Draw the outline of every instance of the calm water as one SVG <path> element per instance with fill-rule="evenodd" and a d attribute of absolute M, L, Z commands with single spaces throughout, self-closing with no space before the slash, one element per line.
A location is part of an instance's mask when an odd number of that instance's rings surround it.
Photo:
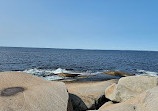
<path fill-rule="evenodd" d="M 143 74 L 158 75 L 158 52 L 150 51 L 122 51 L 100 50 L 81 50 L 59 49 L 55 49 L 33 48 L 18 48 L 0 47 L 0 71 L 23 71 L 34 74 L 35 75 L 47 75 L 51 73 L 56 73 L 61 71 L 64 72 L 74 72 L 87 74 L 92 73 L 97 73 L 102 72 L 106 70 L 118 70 L 128 72 L 134 74 Z"/>

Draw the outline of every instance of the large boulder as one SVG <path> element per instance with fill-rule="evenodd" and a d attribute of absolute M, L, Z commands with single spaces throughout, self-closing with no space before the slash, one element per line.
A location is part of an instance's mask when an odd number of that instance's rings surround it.
<path fill-rule="evenodd" d="M 105 107 L 103 108 L 105 109 L 99 109 L 99 111 L 158 111 L 157 107 L 158 105 L 158 87 L 154 87 L 154 88 L 148 90 L 142 93 L 134 98 L 131 99 L 127 101 L 121 103 L 115 104 Z"/>
<path fill-rule="evenodd" d="M 70 99 L 71 97 L 73 107 L 75 111 L 81 111 L 91 109 L 96 109 L 98 108 L 107 101 L 107 100 L 104 95 L 105 89 L 109 86 L 114 83 L 117 83 L 118 80 L 114 79 L 112 80 L 105 81 L 99 82 L 84 82 L 70 83 L 66 83 L 67 89 L 68 87 L 68 91 L 70 94 Z"/>
<path fill-rule="evenodd" d="M 110 99 L 110 100 L 118 102 L 122 102 L 130 99 L 147 90 L 157 86 L 158 85 L 158 81 L 157 77 L 145 76 L 131 76 L 127 77 L 124 77 L 119 80 L 118 84 L 113 84 L 110 86 L 105 90 L 105 94 L 106 98 Z"/>
<path fill-rule="evenodd" d="M 114 76 L 124 77 L 129 76 L 133 76 L 133 74 L 128 73 L 120 71 L 107 71 L 103 72 L 103 73 Z"/>
<path fill-rule="evenodd" d="M 68 95 L 66 87 L 64 83 L 60 82 L 49 82 L 40 78 L 21 72 L 1 72 L 0 75 L 0 111 L 67 111 L 67 110 L 71 111 L 73 110 L 69 107 L 67 106 L 70 106 L 68 101 L 69 99 L 69 95 Z"/>

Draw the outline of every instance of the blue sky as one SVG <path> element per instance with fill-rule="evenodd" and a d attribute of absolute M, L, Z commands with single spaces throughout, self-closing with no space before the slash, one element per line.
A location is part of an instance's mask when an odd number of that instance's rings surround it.
<path fill-rule="evenodd" d="M 84 49 L 126 50 L 154 50 L 158 51 L 158 0 L 0 0 L 0 46 L 28 47 L 59 48 Z"/>

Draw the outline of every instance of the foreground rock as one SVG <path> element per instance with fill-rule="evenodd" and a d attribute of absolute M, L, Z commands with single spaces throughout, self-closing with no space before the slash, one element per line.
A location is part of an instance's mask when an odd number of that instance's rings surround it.
<path fill-rule="evenodd" d="M 49 82 L 45 80 L 41 79 L 37 77 L 32 77 L 34 76 L 25 73 L 19 72 L 1 72 L 0 75 L 0 89 L 1 93 L 0 98 L 0 111 L 67 111 L 67 110 L 71 111 L 73 110 L 69 107 L 68 100 L 69 98 L 65 84 L 61 82 Z"/>
<path fill-rule="evenodd" d="M 105 107 L 103 108 L 105 109 L 99 109 L 99 111 L 158 111 L 157 107 L 158 105 L 158 87 L 156 87 L 151 89 L 147 91 L 146 91 L 143 93 L 139 95 L 132 99 L 125 102 L 120 103 L 112 105 Z"/>
<path fill-rule="evenodd" d="M 73 107 L 75 111 L 81 111 L 91 109 L 96 109 L 98 108 L 107 101 L 107 100 L 104 95 L 105 89 L 109 86 L 114 83 L 117 83 L 118 80 L 114 79 L 116 80 L 113 79 L 113 80 L 104 81 L 100 82 L 86 82 L 70 83 L 66 83 L 66 85 L 70 94 L 70 99 L 71 97 Z"/>
<path fill-rule="evenodd" d="M 114 104 L 112 101 L 108 101 L 110 102 L 107 102 L 99 108 L 99 110 L 103 110 L 107 107 Z"/>
<path fill-rule="evenodd" d="M 141 93 L 147 90 L 157 86 L 158 85 L 158 81 L 157 77 L 145 76 L 129 76 L 131 77 L 127 77 L 121 78 L 118 83 L 119 84 L 113 84 L 110 86 L 105 90 L 105 94 L 106 98 L 108 98 L 113 101 L 120 102 L 122 102 L 130 99 L 135 97 Z"/>
<path fill-rule="evenodd" d="M 117 71 L 107 71 L 103 73 L 114 76 L 124 77 L 129 76 L 133 76 L 133 75 L 125 72 Z"/>

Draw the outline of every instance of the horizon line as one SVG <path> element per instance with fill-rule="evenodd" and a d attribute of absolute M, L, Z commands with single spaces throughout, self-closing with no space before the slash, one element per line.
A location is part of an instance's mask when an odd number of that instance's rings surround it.
<path fill-rule="evenodd" d="M 59 49 L 72 50 L 98 50 L 102 51 L 100 50 L 105 51 L 103 50 L 107 51 L 105 50 L 109 51 L 107 50 L 112 51 L 144 51 L 151 52 L 149 51 L 154 52 L 158 52 L 158 50 L 143 50 L 129 49 L 124 49 L 126 50 L 122 49 L 88 49 L 74 48 L 59 48 L 45 47 L 32 47 L 18 46 L 0 46 L 1 49 L 1 47 L 12 48 L 31 48 L 44 49 Z"/>

